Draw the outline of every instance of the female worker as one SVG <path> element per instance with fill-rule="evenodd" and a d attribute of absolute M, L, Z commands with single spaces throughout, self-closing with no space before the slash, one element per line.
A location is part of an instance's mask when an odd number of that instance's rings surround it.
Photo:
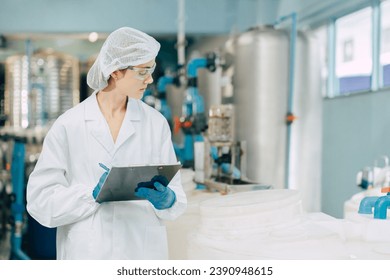
<path fill-rule="evenodd" d="M 29 178 L 27 189 L 27 210 L 38 222 L 47 227 L 57 227 L 57 259 L 168 259 L 166 230 L 162 223 L 162 219 L 174 219 L 184 212 L 187 202 L 181 184 L 179 172 L 166 187 L 160 182 L 154 182 L 154 188 L 141 188 L 136 194 L 144 200 L 96 203 L 95 198 L 107 174 L 103 167 L 155 164 L 168 164 L 177 163 L 172 144 L 170 131 L 167 121 L 159 112 L 140 101 L 146 88 L 153 80 L 151 75 L 155 67 L 155 61 L 160 45 L 154 38 L 140 31 L 125 26 L 110 34 L 103 45 L 98 57 L 88 73 L 87 80 L 89 86 L 95 90 L 91 96 L 59 117 L 53 125 L 45 138 L 40 158 Z"/>

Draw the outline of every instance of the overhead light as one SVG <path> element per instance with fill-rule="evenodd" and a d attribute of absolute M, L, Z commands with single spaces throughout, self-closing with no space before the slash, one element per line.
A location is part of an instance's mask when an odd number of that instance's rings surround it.
<path fill-rule="evenodd" d="M 93 43 L 94 42 L 96 42 L 98 38 L 98 33 L 96 32 L 91 32 L 88 37 L 88 40 Z"/>

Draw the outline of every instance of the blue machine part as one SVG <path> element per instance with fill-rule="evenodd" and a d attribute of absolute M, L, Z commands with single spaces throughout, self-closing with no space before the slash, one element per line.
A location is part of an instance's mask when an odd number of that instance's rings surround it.
<path fill-rule="evenodd" d="M 387 219 L 387 209 L 390 208 L 390 193 L 386 193 L 388 194 L 384 196 L 375 196 L 367 197 L 363 198 L 361 202 L 360 202 L 358 214 L 372 214 L 372 209 L 374 209 L 374 219 Z"/>
<path fill-rule="evenodd" d="M 166 87 L 171 84 L 173 84 L 174 78 L 170 76 L 163 76 L 161 77 L 160 77 L 157 83 L 157 88 L 158 92 L 166 92 Z"/>
<path fill-rule="evenodd" d="M 379 197 L 377 196 L 373 196 L 371 197 L 367 197 L 363 198 L 361 202 L 360 203 L 358 213 L 361 214 L 371 214 L 373 213 L 372 210 L 375 204 L 375 203 Z"/>
<path fill-rule="evenodd" d="M 197 77 L 197 70 L 200 68 L 206 68 L 207 66 L 207 58 L 194 58 L 196 59 L 192 59 L 188 64 L 187 69 L 187 76 L 188 78 L 192 78 Z"/>
<path fill-rule="evenodd" d="M 187 71 L 188 85 L 183 103 L 182 110 L 181 127 L 184 134 L 184 142 L 182 146 L 174 145 L 176 153 L 184 167 L 193 167 L 194 161 L 194 143 L 197 141 L 203 141 L 203 137 L 201 133 L 206 127 L 206 121 L 204 101 L 203 97 L 199 94 L 197 86 L 197 70 L 200 68 L 206 68 L 209 62 L 207 58 L 197 58 L 190 61 L 187 66 Z"/>
<path fill-rule="evenodd" d="M 163 76 L 161 77 L 160 77 L 157 83 L 158 98 L 160 101 L 160 106 L 159 110 L 162 114 L 167 120 L 172 130 L 173 121 L 172 114 L 170 107 L 168 105 L 166 97 L 166 91 L 167 86 L 174 83 L 174 77 L 168 76 Z"/>
<path fill-rule="evenodd" d="M 11 206 L 11 210 L 14 221 L 11 237 L 11 259 L 27 260 L 31 259 L 56 259 L 56 228 L 46 228 L 33 219 L 30 215 L 26 215 L 28 227 L 25 235 L 22 227 L 25 223 L 25 186 L 26 188 L 25 179 L 25 140 L 16 138 L 15 141 L 13 151 L 11 167 L 11 179 L 13 191 L 15 199 Z M 22 249 L 22 241 L 25 236 L 28 244 L 27 248 L 28 256 Z"/>
<path fill-rule="evenodd" d="M 14 218 L 15 223 L 12 230 L 11 241 L 11 259 L 17 259 L 26 260 L 30 259 L 22 249 L 22 242 L 23 228 L 25 208 L 25 204 L 24 200 L 25 196 L 25 184 L 24 180 L 25 162 L 25 144 L 19 141 L 15 141 L 13 152 L 12 162 L 11 169 L 11 176 L 13 191 L 15 195 L 15 201 L 12 203 L 11 208 L 12 214 Z"/>
<path fill-rule="evenodd" d="M 374 207 L 374 219 L 386 219 L 387 217 L 387 209 L 390 208 L 390 195 L 388 194 L 389 195 L 379 197 L 376 201 Z"/>
<path fill-rule="evenodd" d="M 190 116 L 195 114 L 204 113 L 205 110 L 203 97 L 199 95 L 197 84 L 197 70 L 200 68 L 206 68 L 208 63 L 207 58 L 197 58 L 192 60 L 188 63 L 187 70 L 187 75 L 189 82 L 188 88 L 186 92 L 186 97 L 184 101 L 183 112 L 183 117 Z"/>

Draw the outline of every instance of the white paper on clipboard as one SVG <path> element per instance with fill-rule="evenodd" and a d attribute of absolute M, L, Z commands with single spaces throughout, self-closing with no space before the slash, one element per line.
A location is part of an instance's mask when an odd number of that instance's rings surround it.
<path fill-rule="evenodd" d="M 178 163 L 168 165 L 164 164 L 158 165 L 132 166 L 128 167 L 112 167 L 96 199 L 96 201 L 100 203 L 110 201 L 140 200 L 142 198 L 136 197 L 134 193 L 138 183 L 150 181 L 155 176 L 161 175 L 167 178 L 169 183 L 182 166 L 179 162 Z"/>

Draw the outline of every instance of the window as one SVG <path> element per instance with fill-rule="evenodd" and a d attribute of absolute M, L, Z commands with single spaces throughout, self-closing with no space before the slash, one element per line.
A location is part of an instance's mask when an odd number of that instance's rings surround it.
<path fill-rule="evenodd" d="M 328 41 L 327 38 L 327 30 L 326 26 L 322 26 L 314 30 L 314 35 L 317 40 L 319 48 L 319 61 L 320 65 L 321 81 L 321 95 L 324 97 L 328 96 L 327 95 L 328 90 L 328 86 L 327 82 L 329 77 L 328 70 L 327 59 L 328 61 L 327 52 Z"/>
<path fill-rule="evenodd" d="M 372 66 L 372 38 L 371 34 L 372 22 L 372 8 L 370 7 L 340 18 L 336 22 L 336 36 L 335 40 L 336 45 L 335 54 L 335 73 L 336 77 L 335 81 L 336 85 L 336 94 L 343 95 L 355 92 L 363 91 L 367 91 L 371 89 Z"/>
<path fill-rule="evenodd" d="M 383 79 L 383 85 L 386 87 L 390 86 L 390 1 L 386 1 L 381 3 L 381 48 L 380 61 Z"/>

